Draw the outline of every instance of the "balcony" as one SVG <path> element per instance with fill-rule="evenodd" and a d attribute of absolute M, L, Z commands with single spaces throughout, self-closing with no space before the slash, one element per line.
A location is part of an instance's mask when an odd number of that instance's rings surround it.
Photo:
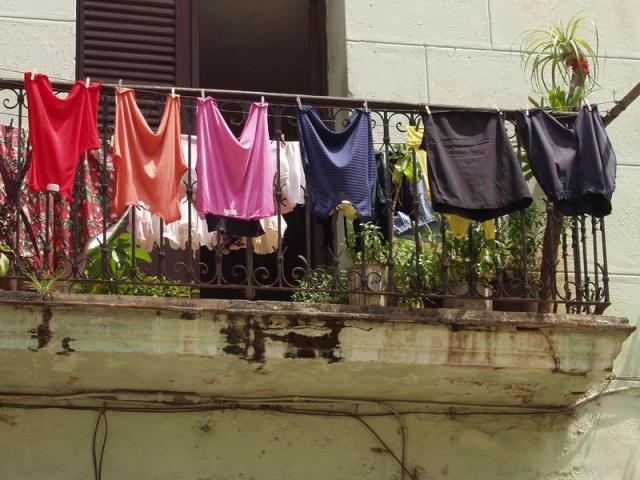
<path fill-rule="evenodd" d="M 403 401 L 549 407 L 566 407 L 607 376 L 624 340 L 635 330 L 625 319 L 601 316 L 610 303 L 604 218 L 561 218 L 540 193 L 530 209 L 494 220 L 495 237 L 474 223 L 462 237 L 455 237 L 445 217 L 436 213 L 429 224 L 420 224 L 419 167 L 416 151 L 406 147 L 407 128 L 421 125 L 422 105 L 370 101 L 374 141 L 388 172 L 384 195 L 386 223 L 355 228 L 340 210 L 322 223 L 312 216 L 306 191 L 305 204 L 286 214 L 287 230 L 277 229 L 272 253 L 258 255 L 252 241 L 229 243 L 219 232 L 213 245 L 198 248 L 199 239 L 191 235 L 196 217 L 188 214 L 183 249 L 175 249 L 163 233 L 168 227 L 158 218 L 159 239 L 144 249 L 135 226 L 145 212 L 133 206 L 124 218 L 112 218 L 110 197 L 113 85 L 103 86 L 98 124 L 103 148 L 80 162 L 73 203 L 68 204 L 54 191 L 35 196 L 24 187 L 4 189 L 0 234 L 9 264 L 0 301 L 3 334 L 0 351 L 3 392 L 58 395 L 90 391 L 143 390 L 193 394 L 207 398 L 241 396 L 276 396 L 353 397 Z M 25 130 L 28 111 L 21 82 L 2 80 L 0 90 L 6 124 L 1 159 L 18 173 L 30 159 Z M 295 138 L 296 96 L 265 93 L 272 139 Z M 242 128 L 250 105 L 261 93 L 212 91 L 232 128 Z M 317 106 L 327 122 L 339 125 L 349 109 L 363 105 L 359 100 L 326 97 L 303 97 L 303 102 Z M 135 86 L 138 102 L 153 126 L 164 106 L 165 87 Z M 194 105 L 200 90 L 183 90 L 183 131 L 189 144 L 195 132 Z M 394 235 L 400 190 L 405 193 L 405 235 Z M 185 181 L 186 203 L 190 212 L 197 183 L 189 173 Z M 522 149 L 512 127 L 513 111 L 504 113 L 516 152 L 522 160 Z M 279 162 L 275 186 L 278 216 L 282 213 L 281 167 Z M 56 84 L 57 91 L 63 94 L 69 85 Z M 460 107 L 430 106 L 431 110 Z M 195 159 L 186 155 L 190 170 Z"/>

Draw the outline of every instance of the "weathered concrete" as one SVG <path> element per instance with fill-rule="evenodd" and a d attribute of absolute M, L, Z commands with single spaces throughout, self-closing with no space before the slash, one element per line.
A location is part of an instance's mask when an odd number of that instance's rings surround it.
<path fill-rule="evenodd" d="M 49 303 L 4 297 L 0 302 L 0 391 L 16 393 L 62 394 L 77 392 L 122 390 L 188 392 L 217 396 L 292 395 L 365 398 L 387 400 L 452 402 L 467 401 L 500 405 L 567 406 L 608 374 L 625 338 L 635 329 L 622 318 L 430 309 L 412 310 L 372 307 L 320 306 L 274 302 L 162 299 L 61 295 Z"/>

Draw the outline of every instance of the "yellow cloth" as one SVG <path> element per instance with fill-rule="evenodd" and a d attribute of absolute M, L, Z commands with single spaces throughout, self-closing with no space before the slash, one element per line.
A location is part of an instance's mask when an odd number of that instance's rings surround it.
<path fill-rule="evenodd" d="M 459 239 L 463 237 L 467 232 L 472 220 L 452 214 L 446 214 L 445 216 L 451 228 L 454 237 Z M 485 238 L 489 240 L 495 240 L 495 224 L 494 220 L 489 220 L 482 223 L 484 230 Z"/>
<path fill-rule="evenodd" d="M 353 206 L 350 202 L 343 202 L 337 206 L 338 209 L 342 211 L 342 213 L 346 219 L 352 221 L 356 220 L 357 216 L 357 212 Z"/>
<path fill-rule="evenodd" d="M 410 125 L 407 129 L 407 136 L 406 143 L 408 148 L 416 151 L 416 158 L 426 179 L 427 171 L 427 152 L 421 149 L 422 140 L 424 132 L 424 128 L 418 128 Z M 464 237 L 471 223 L 471 220 L 452 214 L 445 214 L 446 218 L 451 228 L 453 235 L 458 239 Z M 493 219 L 483 222 L 485 237 L 490 240 L 495 240 L 495 223 Z M 427 182 L 425 181 L 426 186 L 425 191 L 428 200 L 430 201 L 430 193 Z"/>

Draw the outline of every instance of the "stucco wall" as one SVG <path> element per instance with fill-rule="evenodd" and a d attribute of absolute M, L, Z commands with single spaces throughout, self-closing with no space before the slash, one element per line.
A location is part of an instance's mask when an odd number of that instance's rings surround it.
<path fill-rule="evenodd" d="M 0 67 L 21 72 L 35 68 L 51 77 L 58 77 L 64 79 L 73 79 L 75 75 L 76 4 L 75 0 L 2 0 L 0 7 L 0 42 L 0 51 L 3 52 Z M 0 76 L 7 78 L 22 77 L 21 73 L 0 70 Z"/>
<path fill-rule="evenodd" d="M 270 480 L 293 479 L 334 480 L 401 480 L 399 466 L 367 428 L 354 419 L 236 411 L 208 413 L 176 413 L 170 414 L 108 413 L 108 434 L 103 463 L 103 479 L 188 480 Z M 554 415 L 459 416 L 453 419 L 447 415 L 409 415 L 405 417 L 407 428 L 407 465 L 419 480 L 605 480 L 636 480 L 640 474 L 638 459 L 640 452 L 640 400 L 629 397 L 607 397 L 599 404 L 585 408 L 575 419 Z M 38 480 L 43 479 L 86 480 L 92 477 L 91 454 L 93 431 L 97 413 L 47 410 L 23 411 L 6 409 L 0 415 L 0 478 L 8 480 Z M 374 417 L 366 420 L 396 454 L 400 455 L 398 425 L 393 417 Z"/>
<path fill-rule="evenodd" d="M 635 1 L 619 0 L 610 2 L 543 0 L 520 1 L 504 0 L 429 0 L 417 2 L 410 0 L 345 0 L 346 36 L 347 93 L 351 96 L 443 104 L 515 108 L 524 106 L 531 92 L 521 68 L 518 50 L 522 33 L 529 29 L 568 20 L 577 13 L 596 20 L 599 31 L 603 70 L 600 79 L 601 89 L 589 97 L 592 102 L 610 102 L 625 95 L 640 79 L 640 9 Z M 632 292 L 640 290 L 640 214 L 635 206 L 640 202 L 640 159 L 637 126 L 640 122 L 640 101 L 636 101 L 608 128 L 618 159 L 617 190 L 613 199 L 613 214 L 607 218 L 608 257 L 611 282 L 612 305 L 608 313 L 625 315 L 635 322 L 640 322 L 640 298 Z M 623 356 L 619 363 L 619 374 L 640 374 L 640 357 L 629 359 Z M 627 345 L 627 351 L 637 351 L 640 345 L 637 334 Z M 610 103 L 599 106 L 602 111 L 612 107 Z M 340 54 L 330 50 L 330 56 Z"/>
<path fill-rule="evenodd" d="M 345 0 L 347 90 L 331 92 L 359 97 L 372 97 L 418 102 L 480 106 L 523 107 L 530 92 L 519 62 L 519 35 L 528 29 L 568 20 L 577 13 L 596 19 L 599 30 L 604 67 L 600 82 L 602 89 L 589 97 L 592 102 L 608 102 L 623 97 L 640 79 L 640 12 L 636 1 L 624 0 L 608 2 L 541 0 L 520 1 L 506 0 L 428 0 L 419 2 L 408 0 Z M 640 216 L 636 206 L 640 200 L 640 162 L 637 126 L 640 121 L 640 102 L 636 102 L 608 128 L 618 159 L 617 189 L 613 202 L 613 214 L 607 218 L 608 251 L 612 304 L 607 313 L 624 315 L 637 325 L 640 321 Z M 557 444 L 558 448 L 545 451 L 541 457 L 552 463 L 562 460 L 566 466 L 557 474 L 535 474 L 526 462 L 509 475 L 491 473 L 498 459 L 492 457 L 472 475 L 433 473 L 431 478 L 512 478 L 631 479 L 640 476 L 634 460 L 638 448 L 639 398 L 603 403 L 587 416 L 611 419 L 605 432 L 598 422 L 592 424 L 592 435 L 600 439 L 610 434 L 612 441 L 590 446 L 589 457 L 571 433 L 576 424 L 566 430 L 566 443 Z M 614 370 L 619 375 L 640 375 L 640 336 L 636 333 L 627 342 Z M 523 422 L 512 430 L 519 442 L 532 433 Z M 619 442 L 631 435 L 636 439 L 625 448 Z M 599 109 L 607 110 L 613 104 L 604 104 Z M 469 451 L 457 451 L 463 458 Z"/>
<path fill-rule="evenodd" d="M 614 88 L 618 99 L 640 79 L 640 11 L 634 1 L 446 0 L 328 0 L 330 93 L 434 103 L 521 106 L 529 93 L 516 56 L 509 51 L 516 36 L 528 27 L 567 18 L 579 10 L 596 15 L 608 56 L 600 93 L 592 96 L 594 101 L 611 100 Z M 351 419 L 234 411 L 210 413 L 153 414 L 109 413 L 109 434 L 105 451 L 103 478 L 187 479 L 269 479 L 292 478 L 329 479 L 401 479 L 397 465 L 369 430 Z M 489 415 L 479 416 L 407 415 L 407 465 L 420 479 L 491 480 L 558 480 L 637 479 L 640 475 L 640 398 L 630 394 L 610 396 L 581 410 L 575 418 L 553 415 Z M 92 477 L 91 444 L 96 413 L 58 410 L 20 410 L 7 408 L 0 411 L 0 479 L 84 479 Z M 619 158 L 618 189 L 614 197 L 614 213 L 607 222 L 613 305 L 609 311 L 640 322 L 640 213 L 640 158 L 636 157 L 640 102 L 613 123 L 610 132 Z M 75 37 L 75 2 L 71 0 L 3 0 L 0 19 L 3 66 L 21 71 L 35 66 L 53 76 L 74 77 Z M 616 367 L 617 374 L 640 375 L 639 338 L 635 333 Z M 375 430 L 398 454 L 401 448 L 394 418 L 370 418 Z"/>

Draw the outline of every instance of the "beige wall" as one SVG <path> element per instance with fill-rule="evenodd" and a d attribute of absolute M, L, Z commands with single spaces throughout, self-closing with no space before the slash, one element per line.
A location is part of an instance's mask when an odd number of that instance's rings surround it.
<path fill-rule="evenodd" d="M 75 79 L 75 60 L 76 4 L 75 0 L 1 0 L 0 5 L 0 49 L 2 56 L 0 67 L 22 72 L 36 68 L 41 72 L 46 73 L 51 77 L 59 77 L 63 79 Z M 0 70 L 0 77 L 9 78 L 22 77 L 21 73 Z"/>
<path fill-rule="evenodd" d="M 518 52 L 521 34 L 528 29 L 568 20 L 579 11 L 587 18 L 595 18 L 600 34 L 603 71 L 600 79 L 601 89 L 590 96 L 592 102 L 610 102 L 623 96 L 640 80 L 640 14 L 635 1 L 623 0 L 609 2 L 552 0 L 463 0 L 454 2 L 446 0 L 345 0 L 346 53 L 341 59 L 339 47 L 330 43 L 329 58 L 339 57 L 338 63 L 346 63 L 346 89 L 337 88 L 331 93 L 402 101 L 491 107 L 494 103 L 500 107 L 522 107 L 531 93 L 521 68 Z M 618 159 L 617 190 L 613 199 L 613 214 L 607 218 L 608 253 L 611 282 L 612 305 L 608 313 L 628 316 L 633 322 L 640 323 L 640 300 L 635 293 L 640 290 L 640 215 L 636 207 L 640 201 L 640 160 L 637 126 L 640 122 L 640 100 L 636 102 L 608 128 Z M 640 374 L 640 357 L 628 358 L 624 355 L 619 362 L 619 374 Z M 640 341 L 637 334 L 627 345 L 627 351 L 638 351 Z M 610 109 L 612 103 L 601 105 L 600 110 Z M 329 32 L 333 26 L 329 19 Z"/>
<path fill-rule="evenodd" d="M 640 13 L 637 2 L 626 0 L 611 1 L 521 0 L 345 0 L 346 20 L 346 52 L 340 61 L 347 64 L 346 87 L 330 93 L 404 101 L 479 106 L 519 107 L 524 105 L 530 92 L 519 62 L 519 35 L 527 29 L 569 20 L 577 12 L 596 19 L 599 30 L 604 69 L 600 81 L 602 89 L 589 97 L 594 103 L 618 100 L 640 80 Z M 587 437 L 599 440 L 609 436 L 611 441 L 584 449 L 585 444 L 573 436 L 583 418 L 566 428 L 565 444 L 560 440 L 555 449 L 542 450 L 541 463 L 565 463 L 564 467 L 545 474 L 525 462 L 508 475 L 497 463 L 502 462 L 497 456 L 488 456 L 485 464 L 475 463 L 476 470 L 446 474 L 427 468 L 432 478 L 478 479 L 511 478 L 623 479 L 640 478 L 640 467 L 636 466 L 640 400 L 630 395 L 626 400 L 604 403 L 585 416 L 592 418 Z M 640 324 L 640 215 L 637 206 L 640 201 L 640 164 L 638 130 L 640 119 L 640 100 L 636 102 L 608 128 L 618 159 L 617 190 L 613 199 L 613 214 L 607 218 L 608 251 L 612 304 L 607 313 L 624 315 L 636 324 Z M 615 368 L 617 375 L 640 375 L 640 336 L 637 332 L 628 340 Z M 530 438 L 533 449 L 536 441 L 525 421 L 513 429 L 514 443 Z M 635 441 L 624 447 L 619 443 L 631 435 Z M 479 444 L 494 445 L 494 438 L 485 437 Z M 511 422 L 497 421 L 495 428 L 506 428 Z M 462 458 L 468 455 L 470 449 L 456 449 Z M 558 437 L 549 432 L 548 441 L 558 441 Z M 340 50 L 330 50 L 330 56 L 339 56 Z M 604 104 L 600 110 L 611 108 L 612 104 Z M 502 445 L 512 452 L 519 448 Z M 547 435 L 539 430 L 540 441 Z"/>
<path fill-rule="evenodd" d="M 509 51 L 514 40 L 522 30 L 569 16 L 579 10 L 596 15 L 608 56 L 600 94 L 593 95 L 593 101 L 611 100 L 614 89 L 618 99 L 640 79 L 640 12 L 635 1 L 447 0 L 328 0 L 330 93 L 434 103 L 522 106 L 528 93 L 517 56 Z M 211 413 L 171 414 L 109 413 L 109 433 L 105 454 L 103 478 L 194 479 L 400 479 L 398 467 L 372 434 L 354 420 L 293 415 L 230 411 Z M 553 415 L 487 416 L 407 415 L 408 465 L 419 479 L 486 480 L 634 480 L 640 477 L 640 397 L 623 393 L 609 397 L 580 411 L 575 418 Z M 91 441 L 96 413 L 55 410 L 21 410 L 5 408 L 0 411 L 0 478 L 9 480 L 52 479 L 82 479 L 91 478 Z M 619 158 L 618 189 L 614 197 L 614 213 L 607 222 L 613 307 L 608 312 L 627 316 L 634 322 L 640 322 L 640 213 L 640 163 L 637 138 L 640 102 L 614 122 L 610 131 Z M 35 66 L 53 76 L 74 77 L 75 37 L 75 2 L 71 0 L 3 0 L 0 14 L 2 65 L 21 71 Z M 639 339 L 635 333 L 616 368 L 617 374 L 640 375 Z M 387 417 L 371 419 L 371 424 L 397 453 L 400 447 L 395 420 Z"/>
<path fill-rule="evenodd" d="M 400 480 L 398 465 L 377 440 L 363 425 L 354 419 L 235 411 L 207 413 L 148 414 L 108 413 L 108 434 L 103 464 L 103 479 L 188 480 L 270 480 L 293 479 L 333 480 Z M 584 409 L 575 419 L 555 415 L 459 416 L 453 419 L 446 415 L 409 415 L 405 417 L 407 428 L 407 464 L 418 480 L 637 480 L 640 475 L 640 402 L 636 397 L 606 397 L 601 403 Z M 97 413 L 48 410 L 24 411 L 5 409 L 0 414 L 0 477 L 4 480 L 39 480 L 43 479 L 85 480 L 92 478 L 91 447 Z M 396 421 L 391 416 L 366 419 L 387 444 L 400 456 L 400 444 Z"/>

